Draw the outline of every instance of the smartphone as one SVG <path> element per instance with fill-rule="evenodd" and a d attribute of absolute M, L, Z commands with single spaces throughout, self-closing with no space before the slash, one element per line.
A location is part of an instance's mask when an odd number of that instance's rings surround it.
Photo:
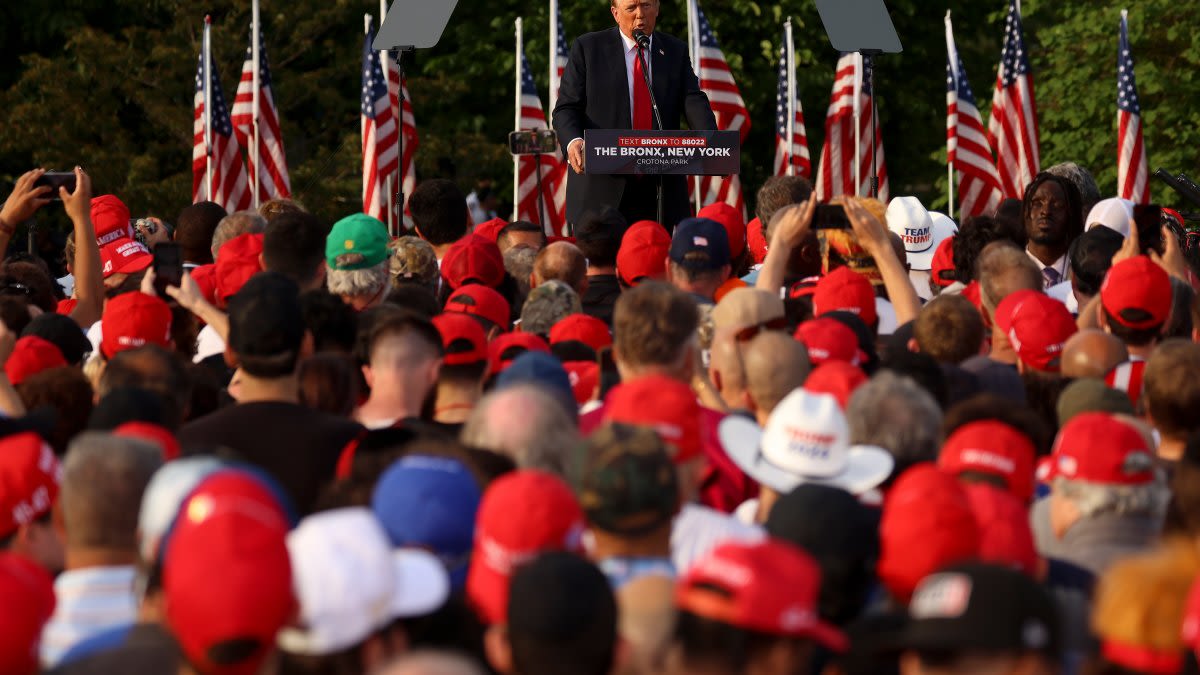
<path fill-rule="evenodd" d="M 60 201 L 59 192 L 59 187 L 65 187 L 69 193 L 73 193 L 76 189 L 76 176 L 74 172 L 57 172 L 47 171 L 33 183 L 35 188 L 44 186 L 51 187 L 49 198 L 56 201 Z"/>
<path fill-rule="evenodd" d="M 159 296 L 165 299 L 169 299 L 165 289 L 170 286 L 178 287 L 182 284 L 183 264 L 180 247 L 177 243 L 169 242 L 162 242 L 155 246 L 153 253 L 153 266 L 155 277 L 154 283 L 155 289 Z"/>
<path fill-rule="evenodd" d="M 1164 244 L 1161 231 L 1162 223 L 1162 211 L 1161 206 L 1152 204 L 1135 204 L 1133 211 L 1134 219 L 1137 229 L 1141 252 L 1145 253 L 1152 250 L 1162 254 L 1164 250 Z"/>
<path fill-rule="evenodd" d="M 818 204 L 815 209 L 812 221 L 814 230 L 829 229 L 849 230 L 851 227 L 843 206 L 839 204 Z"/>
<path fill-rule="evenodd" d="M 514 155 L 549 154 L 554 154 L 558 152 L 558 139 L 555 131 L 551 129 L 535 129 L 510 132 L 509 139 L 510 153 Z"/>

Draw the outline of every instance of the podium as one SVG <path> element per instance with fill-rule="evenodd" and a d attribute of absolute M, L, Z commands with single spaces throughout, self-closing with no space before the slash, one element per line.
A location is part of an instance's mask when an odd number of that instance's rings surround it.
<path fill-rule="evenodd" d="M 658 205 L 658 222 L 663 220 L 661 177 L 667 175 L 726 176 L 740 173 L 740 140 L 738 132 L 712 130 L 682 131 L 632 130 L 626 129 L 591 129 L 584 132 L 585 161 L 584 165 L 586 174 L 613 175 L 659 176 Z"/>

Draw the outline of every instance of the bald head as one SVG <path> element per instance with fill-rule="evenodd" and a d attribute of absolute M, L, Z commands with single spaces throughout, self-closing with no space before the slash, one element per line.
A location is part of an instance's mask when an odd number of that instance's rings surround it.
<path fill-rule="evenodd" d="M 458 653 L 429 650 L 409 652 L 378 671 L 378 675 L 484 675 L 484 669 L 476 662 Z"/>
<path fill-rule="evenodd" d="M 743 346 L 743 360 L 747 385 L 759 422 L 763 423 L 778 403 L 790 392 L 803 385 L 811 367 L 805 346 L 784 332 L 776 331 L 764 331 Z"/>
<path fill-rule="evenodd" d="M 617 594 L 619 613 L 618 631 L 622 640 L 630 646 L 631 654 L 621 673 L 651 673 L 662 672 L 675 622 L 675 612 L 673 599 L 674 583 L 669 577 L 655 575 L 647 575 L 635 579 L 621 587 Z"/>
<path fill-rule="evenodd" d="M 565 472 L 565 453 L 579 444 L 579 437 L 576 423 L 553 396 L 538 386 L 530 384 L 517 384 L 491 393 L 481 399 L 467 420 L 461 434 L 461 441 L 468 446 L 492 451 L 511 457 L 520 468 L 540 469 L 561 475 Z"/>
<path fill-rule="evenodd" d="M 1129 356 L 1125 345 L 1119 338 L 1098 329 L 1089 329 L 1080 331 L 1070 337 L 1064 345 L 1061 363 L 1062 375 L 1069 378 L 1079 378 L 1083 377 L 1102 378 L 1118 364 L 1128 360 Z"/>
<path fill-rule="evenodd" d="M 1042 276 L 1038 267 L 1024 251 L 1007 241 L 998 241 L 985 246 L 979 257 L 978 266 L 982 301 L 989 314 L 993 314 L 997 306 L 1010 294 L 1019 290 L 1042 290 Z"/>
<path fill-rule="evenodd" d="M 572 287 L 579 294 L 584 293 L 587 270 L 586 258 L 579 248 L 568 242 L 555 242 L 540 250 L 535 261 L 531 286 L 535 287 L 549 280 L 560 280 Z"/>
<path fill-rule="evenodd" d="M 740 346 L 736 338 L 737 328 L 720 328 L 715 330 L 710 348 L 710 377 L 725 403 L 732 408 L 740 408 L 744 406 L 742 395 L 746 389 L 745 372 L 739 352 Z"/>

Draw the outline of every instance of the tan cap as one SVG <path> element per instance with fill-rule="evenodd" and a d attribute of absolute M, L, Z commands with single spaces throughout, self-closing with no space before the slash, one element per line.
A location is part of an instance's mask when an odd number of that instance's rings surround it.
<path fill-rule="evenodd" d="M 720 329 L 727 328 L 740 329 L 768 322 L 785 316 L 784 304 L 781 298 L 765 290 L 747 287 L 735 289 L 726 294 L 716 306 L 712 315 L 715 328 Z"/>
<path fill-rule="evenodd" d="M 389 268 L 393 280 L 419 281 L 428 284 L 434 284 L 438 278 L 438 269 L 436 255 L 431 245 L 415 236 L 402 236 L 388 244 L 389 262 Z"/>

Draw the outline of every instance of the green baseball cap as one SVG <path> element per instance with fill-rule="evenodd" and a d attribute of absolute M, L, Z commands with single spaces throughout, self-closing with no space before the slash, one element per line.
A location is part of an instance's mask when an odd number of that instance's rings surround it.
<path fill-rule="evenodd" d="M 376 266 L 383 262 L 387 256 L 389 237 L 386 225 L 379 220 L 364 213 L 359 213 L 344 218 L 336 222 L 327 238 L 326 247 L 326 260 L 331 269 L 344 271 L 364 269 Z"/>
<path fill-rule="evenodd" d="M 597 529 L 619 535 L 636 536 L 647 533 L 669 523 L 678 510 L 679 500 L 676 470 L 666 446 L 656 432 L 648 428 L 615 423 L 610 423 L 597 430 L 586 442 L 580 501 L 590 525 Z"/>

